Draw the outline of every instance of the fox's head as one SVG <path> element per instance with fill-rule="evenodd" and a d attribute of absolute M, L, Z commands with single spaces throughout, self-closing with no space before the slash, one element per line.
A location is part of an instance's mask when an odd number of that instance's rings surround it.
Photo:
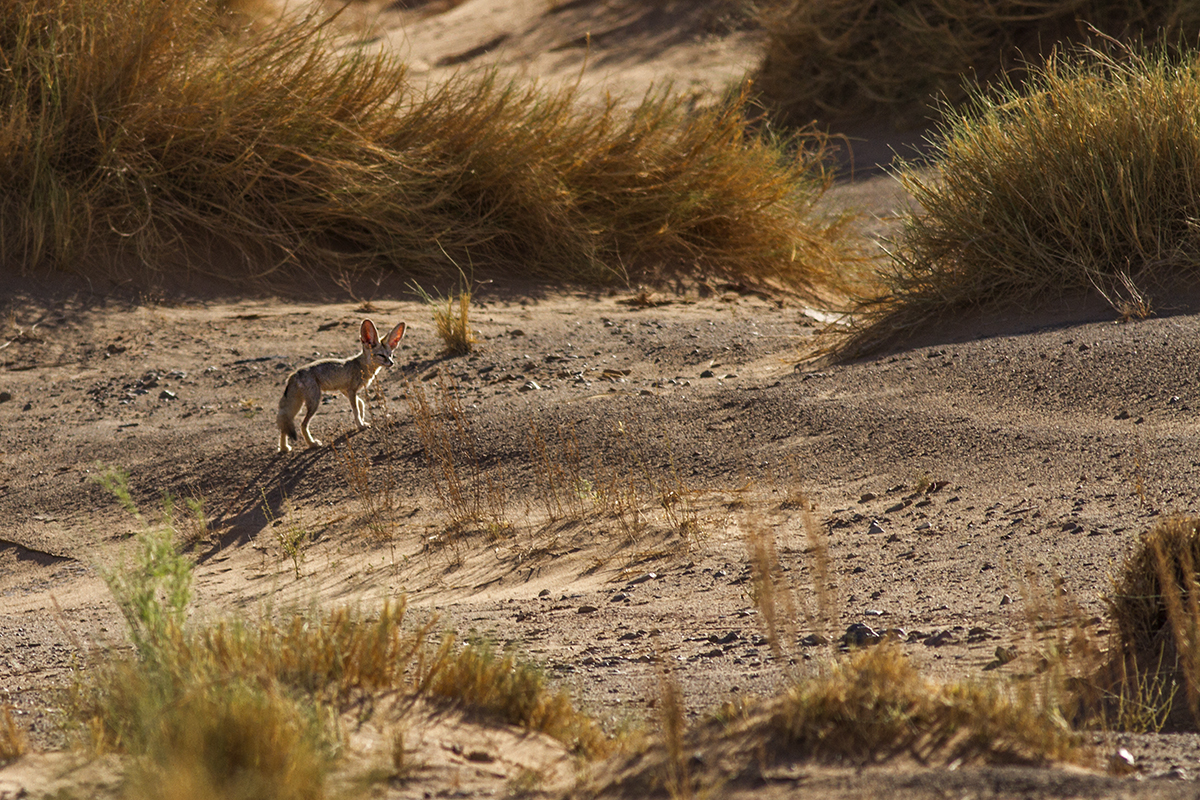
<path fill-rule="evenodd" d="M 361 326 L 360 336 L 364 352 L 369 353 L 375 366 L 393 366 L 392 352 L 406 331 L 406 323 L 400 322 L 390 331 L 385 339 L 381 341 L 374 323 L 370 319 L 365 319 Z"/>

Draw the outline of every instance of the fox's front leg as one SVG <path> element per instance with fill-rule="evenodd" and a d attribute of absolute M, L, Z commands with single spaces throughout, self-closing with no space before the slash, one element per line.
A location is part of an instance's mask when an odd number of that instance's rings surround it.
<path fill-rule="evenodd" d="M 366 404 L 363 398 L 358 396 L 357 392 L 348 392 L 348 396 L 351 402 L 353 410 L 355 422 L 359 429 L 370 427 L 369 423 L 365 421 Z"/>

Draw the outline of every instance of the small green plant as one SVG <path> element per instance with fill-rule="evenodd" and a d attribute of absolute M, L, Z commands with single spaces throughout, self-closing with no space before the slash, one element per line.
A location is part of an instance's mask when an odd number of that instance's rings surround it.
<path fill-rule="evenodd" d="M 311 538 L 307 530 L 294 520 L 294 509 L 290 509 L 290 502 L 285 496 L 283 505 L 293 512 L 286 515 L 290 518 L 286 521 L 276 517 L 272 510 L 264 488 L 262 492 L 262 508 L 269 525 L 275 529 L 275 537 L 283 554 L 291 560 L 295 577 L 298 581 L 301 577 L 301 566 L 305 558 L 304 545 Z"/>
<path fill-rule="evenodd" d="M 138 520 L 142 520 L 141 514 L 130 492 L 128 483 L 129 477 L 127 472 L 119 468 L 96 464 L 99 473 L 90 477 L 92 482 L 96 483 L 113 495 L 130 514 Z"/>
<path fill-rule="evenodd" d="M 159 643 L 170 638 L 182 628 L 191 597 L 193 563 L 180 552 L 175 540 L 173 501 L 169 494 L 164 497 L 163 525 L 156 527 L 146 524 L 136 537 L 137 550 L 133 562 L 114 570 L 105 570 L 102 574 L 128 624 L 134 645 L 143 657 L 152 657 L 157 651 Z M 128 488 L 128 474 L 117 467 L 104 469 L 94 480 L 109 490 L 132 515 L 143 520 Z"/>

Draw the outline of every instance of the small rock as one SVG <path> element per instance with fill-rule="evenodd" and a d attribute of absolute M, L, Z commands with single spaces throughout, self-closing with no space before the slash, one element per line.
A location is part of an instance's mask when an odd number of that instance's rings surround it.
<path fill-rule="evenodd" d="M 983 641 L 990 637 L 986 628 L 977 626 L 974 626 L 968 630 L 968 642 L 975 643 L 973 642 Z"/>
<path fill-rule="evenodd" d="M 1122 747 L 1109 757 L 1109 765 L 1110 771 L 1116 774 L 1127 774 L 1137 769 L 1135 758 L 1127 749 Z"/>
<path fill-rule="evenodd" d="M 881 634 L 869 626 L 861 623 L 852 623 L 847 629 L 841 640 L 843 644 L 849 647 L 859 647 L 866 646 L 878 643 L 882 638 Z"/>
<path fill-rule="evenodd" d="M 700 373 L 700 378 L 711 378 L 715 377 L 715 373 L 711 369 L 707 369 Z"/>
<path fill-rule="evenodd" d="M 538 598 L 550 597 L 550 589 L 542 589 L 538 594 Z"/>
<path fill-rule="evenodd" d="M 928 647 L 939 647 L 948 644 L 954 644 L 958 641 L 952 631 L 948 630 L 943 630 L 930 635 L 921 642 Z"/>
<path fill-rule="evenodd" d="M 542 388 L 536 381 L 530 380 L 521 386 L 519 391 L 524 392 L 540 390 Z"/>
<path fill-rule="evenodd" d="M 477 763 L 491 763 L 495 761 L 495 758 L 490 754 L 485 751 L 477 750 L 467 752 L 466 759 L 469 761 Z"/>
<path fill-rule="evenodd" d="M 32 402 L 27 402 L 22 408 L 23 411 L 28 411 L 32 410 L 33 406 Z"/>
<path fill-rule="evenodd" d="M 876 617 L 883 616 L 886 612 L 880 609 L 867 609 L 862 613 L 866 616 L 874 616 Z"/>
<path fill-rule="evenodd" d="M 1009 647 L 997 646 L 994 652 L 996 661 L 1001 665 L 1009 663 L 1017 658 L 1018 653 L 1015 647 Z"/>
<path fill-rule="evenodd" d="M 7 402 L 12 400 L 12 394 L 7 391 L 0 391 L 0 403 Z"/>
<path fill-rule="evenodd" d="M 1131 415 L 1128 410 L 1123 409 L 1119 413 L 1114 416 L 1114 420 L 1125 420 L 1130 419 Z"/>
<path fill-rule="evenodd" d="M 592 613 L 598 610 L 597 607 L 590 605 L 582 605 L 577 609 L 577 613 L 581 614 L 585 614 Z"/>
<path fill-rule="evenodd" d="M 1186 770 L 1182 766 L 1174 765 L 1165 771 L 1151 776 L 1156 779 L 1173 780 L 1184 781 L 1189 780 L 1189 776 Z"/>
<path fill-rule="evenodd" d="M 509 337 L 521 337 L 526 335 L 524 331 L 520 329 L 513 329 L 508 332 Z"/>
<path fill-rule="evenodd" d="M 877 495 L 870 492 L 866 492 L 859 497 L 858 503 L 864 503 L 869 502 L 876 499 Z"/>
<path fill-rule="evenodd" d="M 884 529 L 878 522 L 873 520 L 870 525 L 867 532 L 869 534 L 880 534 L 884 533 Z"/>
<path fill-rule="evenodd" d="M 822 646 L 828 644 L 828 640 L 823 636 L 819 634 L 814 633 L 806 636 L 800 639 L 800 644 L 805 647 Z"/>
<path fill-rule="evenodd" d="M 1003 606 L 1010 605 L 1013 601 L 1010 595 L 1004 594 L 1000 601 L 1000 605 Z"/>
<path fill-rule="evenodd" d="M 709 636 L 708 641 L 713 644 L 729 644 L 736 641 L 741 638 L 737 631 L 731 631 L 719 637 L 715 634 Z"/>
<path fill-rule="evenodd" d="M 619 602 L 626 601 L 630 599 L 630 595 L 623 592 L 619 592 L 611 598 L 610 602 Z"/>
<path fill-rule="evenodd" d="M 177 399 L 177 395 L 172 391 L 167 389 L 163 389 L 158 396 L 161 400 L 172 400 Z"/>

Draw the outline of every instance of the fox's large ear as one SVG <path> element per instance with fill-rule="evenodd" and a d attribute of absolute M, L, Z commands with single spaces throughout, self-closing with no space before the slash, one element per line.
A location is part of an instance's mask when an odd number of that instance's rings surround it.
<path fill-rule="evenodd" d="M 394 349 L 406 331 L 406 322 L 399 322 L 388 334 L 385 343 L 389 349 Z"/>
<path fill-rule="evenodd" d="M 360 336 L 363 343 L 372 346 L 377 345 L 379 341 L 376 327 L 371 320 L 365 319 L 361 326 Z"/>

